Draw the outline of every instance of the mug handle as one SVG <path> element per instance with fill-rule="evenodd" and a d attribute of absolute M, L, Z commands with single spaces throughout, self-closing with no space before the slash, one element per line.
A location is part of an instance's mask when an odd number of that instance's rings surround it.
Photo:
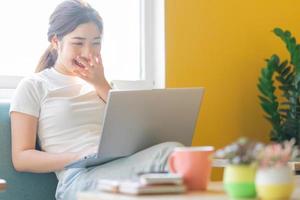
<path fill-rule="evenodd" d="M 175 159 L 175 155 L 173 152 L 169 157 L 168 161 L 170 170 L 170 172 L 175 173 L 176 173 L 176 170 L 174 164 Z"/>

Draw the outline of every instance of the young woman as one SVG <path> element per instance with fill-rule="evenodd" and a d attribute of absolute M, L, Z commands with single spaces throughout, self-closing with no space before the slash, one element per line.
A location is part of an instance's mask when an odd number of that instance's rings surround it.
<path fill-rule="evenodd" d="M 48 34 L 48 39 L 51 44 L 42 57 L 35 73 L 23 79 L 18 86 L 12 100 L 10 109 L 12 133 L 12 158 L 14 166 L 17 171 L 38 172 L 55 172 L 59 181 L 56 194 L 56 199 L 75 199 L 76 192 L 90 187 L 93 180 L 101 178 L 122 179 L 131 178 L 141 171 L 162 171 L 167 170 L 167 159 L 169 154 L 178 143 L 164 143 L 151 147 L 126 158 L 119 159 L 99 166 L 82 169 L 71 169 L 65 170 L 64 166 L 89 154 L 95 153 L 99 140 L 104 107 L 110 87 L 105 77 L 100 53 L 103 30 L 102 20 L 98 13 L 89 5 L 78 0 L 67 0 L 58 5 L 50 18 Z M 36 140 L 38 140 L 41 150 L 35 149 Z"/>

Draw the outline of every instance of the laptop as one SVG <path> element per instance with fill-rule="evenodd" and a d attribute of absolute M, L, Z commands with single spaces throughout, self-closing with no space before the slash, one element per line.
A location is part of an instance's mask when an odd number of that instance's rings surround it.
<path fill-rule="evenodd" d="M 128 156 L 154 145 L 165 142 L 172 141 L 179 142 L 187 146 L 191 145 L 197 119 L 202 99 L 204 92 L 204 88 L 176 88 L 172 89 L 133 90 L 126 91 L 110 90 L 107 103 L 105 110 L 103 125 L 97 154 L 88 156 L 80 160 L 67 165 L 65 168 L 84 168 L 98 165 L 120 158 Z"/>

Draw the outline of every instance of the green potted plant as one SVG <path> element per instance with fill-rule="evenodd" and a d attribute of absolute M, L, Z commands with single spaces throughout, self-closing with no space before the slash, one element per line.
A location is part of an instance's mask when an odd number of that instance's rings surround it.
<path fill-rule="evenodd" d="M 296 142 L 296 146 L 300 144 L 300 92 L 300 46 L 296 41 L 289 31 L 284 31 L 280 28 L 276 28 L 272 31 L 285 43 L 290 56 L 290 60 L 280 61 L 279 56 L 275 54 L 266 60 L 267 65 L 262 69 L 258 84 L 260 104 L 266 115 L 266 119 L 271 123 L 272 129 L 270 134 L 271 140 L 279 143 L 294 138 Z"/>
<path fill-rule="evenodd" d="M 217 159 L 226 159 L 228 163 L 225 168 L 223 179 L 224 186 L 225 190 L 231 198 L 252 198 L 256 196 L 255 183 L 255 179 L 256 169 L 255 164 L 257 160 L 257 155 L 263 147 L 264 145 L 260 143 L 254 142 L 246 138 L 240 138 L 235 142 L 223 148 L 216 151 L 214 157 Z"/>

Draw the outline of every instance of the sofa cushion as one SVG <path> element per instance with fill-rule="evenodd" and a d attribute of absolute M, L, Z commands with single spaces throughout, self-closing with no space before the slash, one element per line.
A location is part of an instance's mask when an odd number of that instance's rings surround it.
<path fill-rule="evenodd" d="M 11 155 L 11 133 L 9 113 L 9 102 L 0 102 L 0 166 L 0 178 L 7 180 L 7 187 L 6 191 L 0 193 L 0 199 L 7 200 L 51 200 L 55 199 L 55 192 L 57 183 L 57 179 L 54 173 L 45 173 L 41 174 L 33 173 L 22 173 L 15 171 L 12 164 Z"/>

